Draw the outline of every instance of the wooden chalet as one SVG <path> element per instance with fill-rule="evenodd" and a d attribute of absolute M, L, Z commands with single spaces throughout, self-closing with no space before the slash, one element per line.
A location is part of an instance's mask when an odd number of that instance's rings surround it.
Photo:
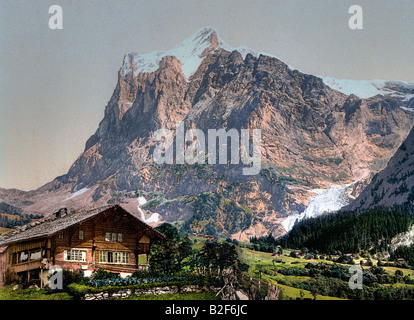
<path fill-rule="evenodd" d="M 67 270 L 83 270 L 86 277 L 90 276 L 96 269 L 104 269 L 125 276 L 129 275 L 136 271 L 145 270 L 148 266 L 148 255 L 151 244 L 154 240 L 165 239 L 164 235 L 118 205 L 112 205 L 86 211 L 71 213 L 65 208 L 57 211 L 51 216 L 18 228 L 0 237 L 0 287 L 9 282 L 17 280 L 30 282 L 37 281 L 42 285 L 50 267 L 55 265 Z M 139 264 L 139 258 L 143 254 L 145 264 Z"/>

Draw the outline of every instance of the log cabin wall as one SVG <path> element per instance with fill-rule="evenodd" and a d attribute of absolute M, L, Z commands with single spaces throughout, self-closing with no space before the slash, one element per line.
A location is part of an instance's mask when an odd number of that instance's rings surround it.
<path fill-rule="evenodd" d="M 29 270 L 34 269 L 40 268 L 42 259 L 47 256 L 47 239 L 39 239 L 41 240 L 36 240 L 13 244 L 9 246 L 8 252 L 9 250 L 10 272 L 13 273 L 17 273 Z"/>
<path fill-rule="evenodd" d="M 2 253 L 0 253 L 0 268 L 1 272 L 0 277 L 0 286 L 4 285 L 5 282 L 13 281 L 18 279 L 17 275 L 20 273 L 25 273 L 31 270 L 36 270 L 41 268 L 42 260 L 50 255 L 50 247 L 48 247 L 48 242 L 46 238 L 38 239 L 20 242 L 8 245 L 6 250 Z"/>
<path fill-rule="evenodd" d="M 0 247 L 0 288 L 3 287 L 8 277 L 8 271 L 9 259 L 8 246 L 3 246 L 5 247 Z"/>

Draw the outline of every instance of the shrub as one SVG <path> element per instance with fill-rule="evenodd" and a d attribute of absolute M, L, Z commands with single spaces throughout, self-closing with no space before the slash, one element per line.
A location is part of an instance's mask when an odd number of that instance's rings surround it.
<path fill-rule="evenodd" d="M 210 277 L 207 277 L 203 275 L 187 274 L 181 274 L 183 275 L 167 276 L 157 276 L 138 278 L 133 277 L 123 278 L 117 278 L 95 279 L 90 280 L 89 285 L 96 287 L 121 286 L 154 285 L 184 285 L 189 284 L 208 285 L 212 285 L 216 283 L 218 279 Z"/>
<path fill-rule="evenodd" d="M 395 273 L 396 276 L 398 276 L 402 277 L 403 276 L 403 272 L 400 270 L 396 270 Z"/>
<path fill-rule="evenodd" d="M 161 274 L 157 272 L 151 271 L 135 271 L 131 276 L 131 278 L 140 279 L 147 278 L 151 278 L 161 276 Z"/>
<path fill-rule="evenodd" d="M 290 251 L 292 252 L 288 255 L 291 257 L 296 258 L 298 257 L 296 251 Z"/>
<path fill-rule="evenodd" d="M 114 279 L 119 279 L 120 277 L 121 276 L 117 273 L 113 273 L 103 269 L 99 269 L 93 273 L 93 277 L 91 277 L 95 280 L 99 280 Z"/>

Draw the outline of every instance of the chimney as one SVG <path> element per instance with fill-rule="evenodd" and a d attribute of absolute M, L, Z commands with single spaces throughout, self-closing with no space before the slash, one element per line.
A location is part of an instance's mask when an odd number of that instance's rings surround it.
<path fill-rule="evenodd" d="M 66 216 L 67 214 L 67 210 L 68 212 L 67 208 L 60 208 L 60 209 L 56 211 L 53 213 L 56 218 L 60 218 Z"/>

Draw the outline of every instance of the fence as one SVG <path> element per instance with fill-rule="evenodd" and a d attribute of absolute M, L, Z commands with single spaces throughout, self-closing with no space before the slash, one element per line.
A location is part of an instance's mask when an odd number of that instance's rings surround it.
<path fill-rule="evenodd" d="M 280 288 L 270 283 L 243 273 L 236 275 L 233 270 L 227 269 L 222 272 L 221 276 L 224 282 L 224 286 L 222 288 L 217 294 L 221 294 L 222 300 L 231 300 L 236 299 L 236 296 L 243 300 L 279 300 Z"/>
<path fill-rule="evenodd" d="M 278 300 L 280 292 L 280 288 L 276 286 L 269 282 L 264 281 L 246 274 L 241 274 L 239 281 L 239 288 L 248 298 L 248 300 Z"/>

